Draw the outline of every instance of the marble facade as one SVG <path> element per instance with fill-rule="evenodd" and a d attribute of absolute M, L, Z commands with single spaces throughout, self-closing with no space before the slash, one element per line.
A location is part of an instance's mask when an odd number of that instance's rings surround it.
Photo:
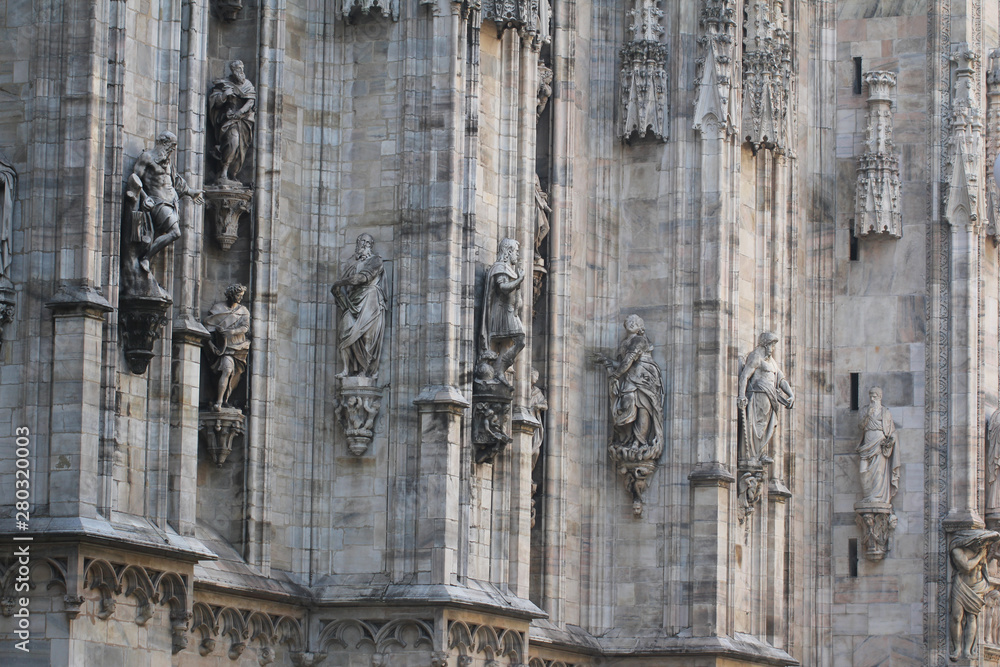
<path fill-rule="evenodd" d="M 242 0 L 76 3 L 0 0 L 0 657 L 18 665 L 275 665 L 367 667 L 1000 666 L 1000 552 L 1000 418 L 988 419 L 1000 406 L 1000 195 L 992 176 L 1000 142 L 1000 5 L 979 0 L 592 0 Z M 172 211 L 180 233 L 146 257 L 161 307 L 140 335 L 122 249 L 139 242 L 122 225 L 148 206 L 129 176 L 164 132 L 177 139 L 170 169 L 186 184 Z M 774 361 L 790 391 L 767 407 L 769 378 L 754 379 L 767 447 L 747 457 L 740 375 L 765 331 Z M 891 490 L 873 501 L 858 468 L 864 408 L 875 386 L 881 395 Z M 220 393 L 218 324 L 209 316 L 229 285 L 242 285 L 240 376 Z M 378 304 L 363 319 L 371 341 L 349 336 L 358 238 L 378 256 Z M 616 423 L 640 444 L 656 434 L 641 475 L 624 473 L 613 450 Z M 511 248 L 519 298 L 495 298 L 507 283 L 490 274 L 502 242 Z M 480 343 L 487 299 L 521 328 Z M 640 364 L 621 343 L 628 315 L 645 327 Z M 364 363 L 347 360 L 362 340 Z"/>

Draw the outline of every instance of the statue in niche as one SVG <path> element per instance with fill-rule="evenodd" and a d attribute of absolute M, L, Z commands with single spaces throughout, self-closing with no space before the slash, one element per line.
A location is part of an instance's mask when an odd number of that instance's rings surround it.
<path fill-rule="evenodd" d="M 496 356 L 494 362 L 494 379 L 512 390 L 513 386 L 507 376 L 507 371 L 513 364 L 517 355 L 525 347 L 525 331 L 519 315 L 522 308 L 520 287 L 524 279 L 524 271 L 519 265 L 519 243 L 510 237 L 500 240 L 497 258 L 486 275 L 479 350 L 481 359 L 486 351 L 492 351 Z"/>
<path fill-rule="evenodd" d="M 209 114 L 217 143 L 210 150 L 210 154 L 221 164 L 217 179 L 219 185 L 243 185 L 234 179 L 242 167 L 252 142 L 255 119 L 256 91 L 253 85 L 245 76 L 243 61 L 235 60 L 229 63 L 230 77 L 215 80 L 209 98 Z"/>
<path fill-rule="evenodd" d="M 1000 515 L 1000 408 L 991 415 L 988 421 L 987 442 L 987 456 L 986 465 L 987 469 L 986 506 L 988 515 Z"/>
<path fill-rule="evenodd" d="M 534 192 L 536 216 L 534 244 L 535 244 L 534 255 L 534 261 L 536 265 L 544 265 L 544 261 L 540 252 L 540 248 L 542 243 L 550 231 L 550 227 L 548 215 L 552 210 L 548 202 L 548 196 L 542 188 L 539 177 L 535 174 Z"/>
<path fill-rule="evenodd" d="M 957 532 L 950 543 L 951 562 L 953 566 L 949 616 L 949 634 L 951 642 L 950 659 L 956 662 L 959 658 L 974 659 L 978 628 L 978 617 L 983 608 L 985 595 L 1000 583 L 990 579 L 987 569 L 987 557 L 991 547 L 1000 537 L 1000 533 L 988 530 L 974 529 Z"/>
<path fill-rule="evenodd" d="M 633 510 L 636 515 L 642 514 L 642 494 L 664 448 L 663 416 L 664 393 L 660 370 L 652 357 L 653 346 L 645 334 L 644 323 L 640 316 L 634 314 L 627 317 L 624 324 L 627 335 L 618 348 L 615 360 L 599 353 L 594 359 L 608 369 L 612 430 L 608 448 L 610 457 L 625 478 L 627 488 L 633 495 Z"/>
<path fill-rule="evenodd" d="M 898 490 L 900 465 L 897 450 L 897 443 L 893 419 L 888 409 L 882 405 L 882 389 L 874 386 L 869 392 L 870 404 L 861 417 L 862 439 L 857 448 L 860 461 L 860 478 L 863 491 L 862 502 L 890 503 Z"/>
<path fill-rule="evenodd" d="M 0 153 L 0 288 L 9 286 L 11 279 L 13 224 L 13 208 L 16 173 L 12 165 L 7 160 L 3 153 Z"/>
<path fill-rule="evenodd" d="M 553 92 L 552 84 L 554 76 L 553 70 L 540 61 L 537 68 L 539 81 L 537 93 L 536 113 L 536 117 L 540 117 L 545 109 Z"/>
<path fill-rule="evenodd" d="M 205 322 L 212 335 L 207 343 L 216 360 L 210 368 L 218 374 L 216 399 L 212 406 L 213 411 L 220 412 L 224 408 L 230 408 L 228 401 L 246 369 L 248 355 L 251 343 L 249 339 L 250 321 L 250 312 L 241 302 L 246 292 L 246 286 L 236 283 L 226 288 L 225 293 L 226 301 L 213 305 Z"/>
<path fill-rule="evenodd" d="M 529 396 L 529 408 L 534 418 L 539 422 L 533 434 L 532 445 L 531 467 L 533 476 L 539 459 L 545 436 L 544 419 L 544 414 L 548 409 L 547 399 L 538 385 L 539 373 L 537 369 L 531 368 L 531 392 Z M 531 491 L 532 496 L 530 512 L 531 520 L 530 525 L 534 528 L 536 519 L 536 508 L 535 493 L 537 489 L 537 483 L 532 480 Z"/>
<path fill-rule="evenodd" d="M 374 251 L 374 238 L 365 232 L 357 237 L 355 252 L 339 280 L 334 283 L 331 290 L 342 312 L 339 331 L 339 351 L 345 368 L 337 377 L 341 378 L 361 376 L 374 379 L 378 377 L 378 370 L 385 327 L 385 315 L 388 308 L 387 301 L 382 285 L 384 277 L 383 259 Z"/>
<path fill-rule="evenodd" d="M 336 377 L 340 380 L 338 392 L 338 413 L 351 453 L 357 456 L 365 454 L 374 438 L 376 421 L 381 407 L 382 388 L 377 385 L 378 374 L 388 301 L 383 289 L 384 269 L 382 258 L 374 252 L 374 238 L 364 232 L 357 237 L 355 252 L 341 276 L 332 286 L 331 291 L 341 310 L 338 346 L 344 369 Z"/>
<path fill-rule="evenodd" d="M 544 423 L 544 414 L 548 409 L 547 399 L 538 385 L 539 373 L 537 369 L 531 368 L 531 380 L 532 384 L 529 399 L 529 409 L 535 419 L 539 422 L 539 426 L 534 431 L 532 442 L 532 468 L 533 470 L 539 457 L 545 434 Z"/>
<path fill-rule="evenodd" d="M 178 209 L 180 197 L 189 197 L 197 204 L 204 204 L 203 191 L 190 188 L 183 177 L 175 173 L 171 160 L 177 145 L 177 138 L 173 133 L 166 131 L 158 136 L 154 148 L 144 151 L 137 160 L 128 183 L 126 196 L 135 205 L 135 213 L 132 218 L 131 241 L 145 247 L 137 257 L 138 265 L 147 275 L 150 270 L 150 260 L 164 248 L 181 237 Z"/>
<path fill-rule="evenodd" d="M 161 251 L 181 236 L 178 207 L 181 197 L 189 197 L 197 204 L 204 204 L 203 191 L 190 188 L 184 179 L 175 172 L 171 159 L 177 146 L 177 137 L 169 131 L 159 135 L 153 148 L 145 151 L 140 155 L 127 182 L 123 203 L 122 228 L 120 236 L 120 268 L 119 321 L 123 351 L 131 373 L 142 375 L 154 355 L 153 347 L 165 322 L 172 299 L 151 274 L 150 261 Z"/>
<path fill-rule="evenodd" d="M 3 327 L 14 319 L 16 301 L 11 272 L 12 256 L 13 214 L 14 192 L 16 177 L 16 173 L 13 167 L 4 154 L 0 151 L 0 349 L 2 349 L 4 334 Z"/>
<path fill-rule="evenodd" d="M 771 332 L 762 332 L 759 337 L 758 345 L 748 356 L 739 376 L 738 405 L 741 412 L 744 440 L 743 455 L 748 462 L 755 465 L 768 465 L 774 460 L 767 454 L 767 448 L 774 434 L 777 423 L 778 406 L 792 409 L 795 394 L 771 355 L 779 337 Z"/>

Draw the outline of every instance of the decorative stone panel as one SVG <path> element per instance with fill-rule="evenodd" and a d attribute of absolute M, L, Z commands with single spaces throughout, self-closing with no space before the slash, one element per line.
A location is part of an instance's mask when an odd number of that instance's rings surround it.
<path fill-rule="evenodd" d="M 782 2 L 770 0 L 754 0 L 746 5 L 745 10 L 743 53 L 743 77 L 742 136 L 749 143 L 755 153 L 762 148 L 784 152 L 787 148 L 787 121 L 791 80 L 791 54 L 788 33 L 784 30 L 785 20 Z"/>
<path fill-rule="evenodd" d="M 704 33 L 698 40 L 704 52 L 697 61 L 697 96 L 693 128 L 704 133 L 711 118 L 728 137 L 736 131 L 733 107 L 733 98 L 731 94 L 734 62 L 732 56 L 736 23 L 735 17 L 736 9 L 733 0 L 704 0 L 700 17 L 700 24 Z"/>
<path fill-rule="evenodd" d="M 628 29 L 631 36 L 620 52 L 622 61 L 621 72 L 621 138 L 626 141 L 635 134 L 642 139 L 648 135 L 665 142 L 668 137 L 668 103 L 667 46 L 660 42 L 664 29 L 659 22 L 664 13 L 659 7 L 659 0 L 637 0 L 635 7 L 629 12 L 631 23 Z"/>
<path fill-rule="evenodd" d="M 902 235 L 901 194 L 899 161 L 892 138 L 893 128 L 891 95 L 896 85 L 896 74 L 886 71 L 870 71 L 863 76 L 869 90 L 865 153 L 860 157 L 857 172 L 856 216 L 854 234 L 860 238 L 880 235 L 898 238 Z"/>

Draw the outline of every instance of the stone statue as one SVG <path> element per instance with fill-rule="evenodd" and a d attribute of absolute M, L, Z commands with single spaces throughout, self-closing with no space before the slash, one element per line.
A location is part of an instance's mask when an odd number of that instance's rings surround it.
<path fill-rule="evenodd" d="M 167 130 L 158 136 L 154 148 L 144 151 L 137 160 L 128 183 L 126 197 L 135 203 L 136 213 L 133 218 L 132 240 L 146 247 L 136 259 L 144 272 L 148 273 L 151 259 L 165 247 L 181 237 L 178 210 L 180 196 L 189 197 L 197 204 L 204 204 L 203 191 L 191 189 L 183 178 L 175 173 L 171 160 L 177 145 L 177 137 Z"/>
<path fill-rule="evenodd" d="M 1000 515 L 1000 408 L 991 415 L 988 421 L 986 473 L 987 480 L 986 489 L 986 503 L 987 513 Z"/>
<path fill-rule="evenodd" d="M 485 282 L 480 339 L 480 357 L 487 351 L 493 351 L 497 356 L 494 362 L 495 380 L 512 388 L 510 381 L 506 378 L 506 372 L 513 364 L 517 355 L 525 347 L 525 331 L 519 315 L 522 308 L 520 287 L 524 279 L 524 271 L 519 265 L 519 244 L 515 239 L 505 238 L 500 241 L 496 263 L 488 271 Z"/>
<path fill-rule="evenodd" d="M 770 464 L 774 460 L 765 452 L 774 434 L 777 423 L 778 405 L 791 409 L 794 401 L 793 391 L 772 357 L 774 347 L 779 339 L 773 332 L 762 332 L 759 337 L 758 345 L 748 356 L 739 376 L 738 403 L 741 412 L 744 440 L 743 456 L 751 463 Z"/>
<path fill-rule="evenodd" d="M 217 412 L 229 407 L 228 401 L 247 367 L 247 359 L 251 343 L 248 337 L 250 326 L 250 312 L 241 302 L 246 292 L 246 287 L 238 283 L 229 286 L 225 291 L 226 302 L 213 305 L 205 322 L 212 335 L 208 342 L 208 346 L 217 358 L 211 367 L 218 375 L 216 399 L 211 408 Z"/>
<path fill-rule="evenodd" d="M 990 589 L 1000 583 L 990 580 L 987 570 L 987 555 L 991 547 L 1000 537 L 1000 533 L 988 530 L 972 529 L 957 532 L 952 539 L 950 546 L 951 561 L 953 566 L 949 617 L 949 634 L 951 642 L 950 659 L 956 662 L 960 657 L 973 660 L 978 631 L 978 616 L 984 605 L 984 597 Z"/>
<path fill-rule="evenodd" d="M 863 414 L 860 421 L 863 435 L 857 449 L 860 460 L 860 478 L 863 491 L 862 502 L 890 503 L 898 488 L 900 468 L 894 422 L 888 409 L 882 405 L 882 389 L 874 386 L 869 392 L 870 404 Z"/>
<path fill-rule="evenodd" d="M 544 394 L 538 385 L 539 373 L 537 369 L 531 368 L 531 380 L 532 384 L 529 399 L 529 408 L 534 418 L 540 423 L 534 432 L 532 442 L 532 468 L 533 470 L 539 457 L 544 438 L 545 431 L 544 426 L 544 412 L 548 410 L 547 400 Z"/>
<path fill-rule="evenodd" d="M 11 277 L 13 225 L 13 208 L 16 173 L 12 164 L 8 163 L 3 153 L 0 153 L 0 287 L 10 283 Z"/>
<path fill-rule="evenodd" d="M 539 62 L 537 67 L 539 84 L 538 83 L 536 110 L 536 116 L 540 117 L 547 105 L 552 95 L 553 91 L 552 85 L 554 76 L 553 70 L 541 62 Z"/>
<path fill-rule="evenodd" d="M 627 317 L 624 324 L 627 335 L 619 346 L 615 360 L 596 354 L 595 361 L 608 369 L 612 431 L 609 443 L 609 456 L 617 464 L 619 473 L 625 476 L 627 489 L 633 494 L 633 510 L 637 515 L 642 513 L 642 496 L 648 476 L 653 473 L 664 446 L 663 409 L 664 393 L 660 370 L 651 355 L 653 346 L 645 334 L 644 323 L 640 316 L 634 314 Z"/>
<path fill-rule="evenodd" d="M 384 276 L 383 259 L 373 251 L 374 239 L 370 234 L 360 234 L 356 241 L 356 251 L 339 280 L 335 282 L 331 290 L 342 312 L 339 335 L 339 348 L 345 369 L 337 377 L 343 378 L 359 376 L 377 378 L 385 325 L 385 314 L 388 309 L 387 301 L 382 285 Z"/>
<path fill-rule="evenodd" d="M 536 216 L 534 241 L 535 245 L 534 252 L 534 263 L 545 265 L 540 252 L 541 244 L 547 236 L 550 230 L 550 225 L 548 215 L 552 210 L 548 202 L 548 196 L 542 188 L 538 175 L 536 173 L 535 178 L 534 192 Z"/>
<path fill-rule="evenodd" d="M 120 236 L 120 282 L 118 311 L 122 348 L 130 370 L 135 374 L 143 374 L 154 354 L 153 347 L 167 318 L 167 313 L 172 302 L 170 294 L 157 282 L 150 269 L 150 263 L 154 256 L 181 236 L 178 212 L 180 197 L 190 197 L 197 204 L 204 204 L 203 191 L 190 188 L 184 179 L 175 172 L 171 159 L 177 145 L 177 138 L 173 133 L 165 131 L 158 136 L 154 148 L 145 151 L 139 156 L 127 181 L 122 214 L 122 230 Z"/>
<path fill-rule="evenodd" d="M 217 144 L 211 148 L 210 154 L 221 163 L 217 179 L 218 184 L 239 184 L 235 179 L 243 164 L 252 142 L 255 119 L 256 91 L 252 83 L 245 78 L 243 61 L 235 60 L 229 63 L 230 77 L 215 80 L 209 98 L 210 117 Z"/>

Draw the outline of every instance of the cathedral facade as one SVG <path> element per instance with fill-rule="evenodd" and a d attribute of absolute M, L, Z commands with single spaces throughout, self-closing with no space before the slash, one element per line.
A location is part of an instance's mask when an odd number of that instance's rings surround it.
<path fill-rule="evenodd" d="M 0 656 L 15 665 L 279 665 L 349 667 L 540 667 L 998 665 L 1000 661 L 1000 403 L 1000 42 L 1000 3 L 968 0 L 0 0 Z"/>

